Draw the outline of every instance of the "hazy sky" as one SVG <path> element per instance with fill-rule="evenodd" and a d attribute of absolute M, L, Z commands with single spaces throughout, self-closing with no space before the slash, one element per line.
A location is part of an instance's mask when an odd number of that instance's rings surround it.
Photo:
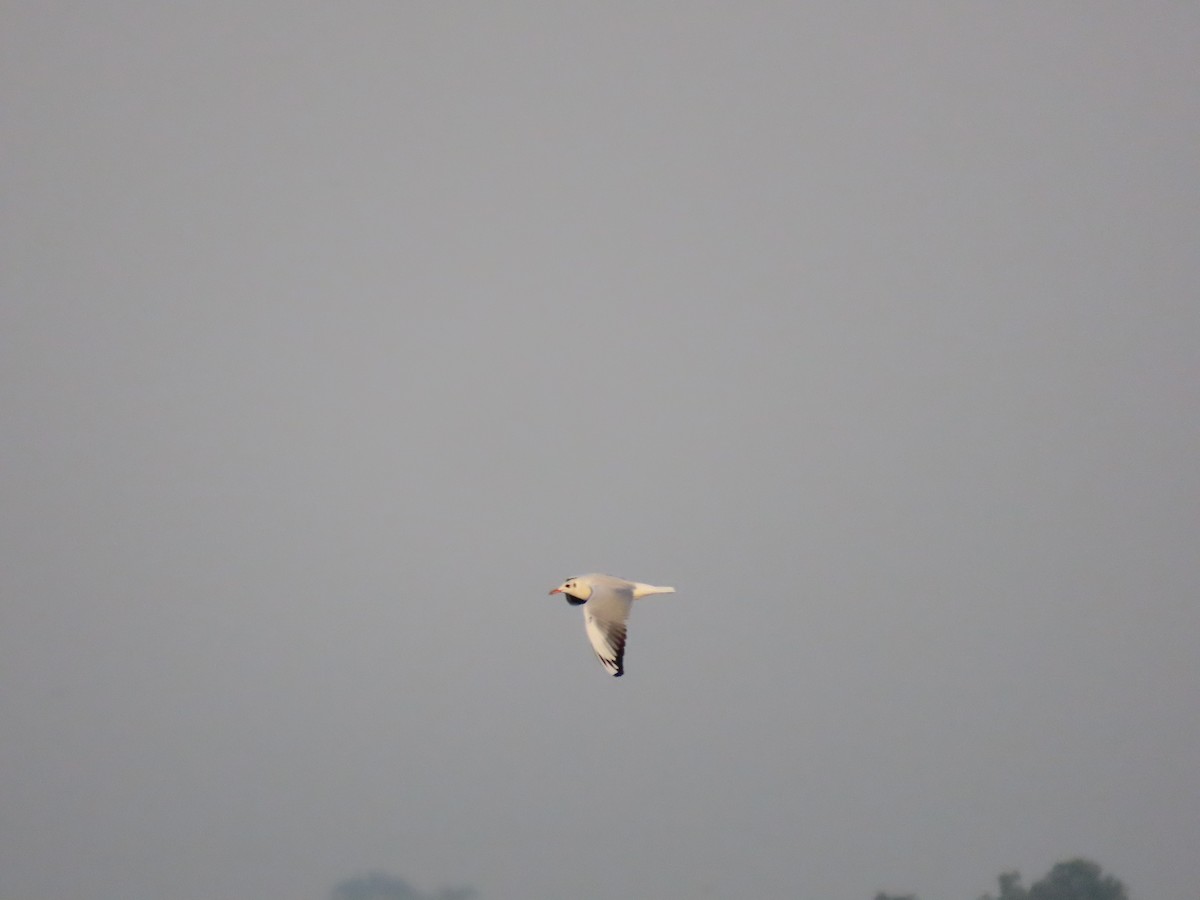
<path fill-rule="evenodd" d="M 1011 867 L 1036 880 L 1056 861 L 1085 854 L 1126 882 L 1137 900 L 1195 900 L 1200 870 L 1200 11 L 1191 3 L 762 3 L 4 2 L 0 72 L 3 112 L 0 363 L 0 900 L 322 900 L 338 880 L 380 869 L 422 886 L 474 885 L 483 900 L 869 899 L 880 888 L 936 900 L 974 899 Z M 624 679 L 607 677 L 588 647 L 579 611 L 546 592 L 569 575 L 596 570 L 679 588 L 634 609 Z"/>

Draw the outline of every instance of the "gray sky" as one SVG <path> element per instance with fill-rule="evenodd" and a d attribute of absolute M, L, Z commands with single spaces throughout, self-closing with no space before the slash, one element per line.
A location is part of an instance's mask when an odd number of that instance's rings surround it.
<path fill-rule="evenodd" d="M 878 889 L 970 900 L 1011 867 L 1032 880 L 1069 855 L 1092 856 L 1143 900 L 1195 898 L 1200 830 L 1200 553 L 1200 11 L 1192 4 L 547 4 L 6 2 L 0 31 L 4 128 L 0 407 L 0 896 L 6 900 L 322 900 L 336 881 L 379 868 L 424 886 L 472 884 L 484 900 L 731 897 L 866 900 Z M 624 679 L 608 678 L 589 651 L 578 611 L 545 593 L 566 576 L 594 569 L 680 588 L 634 610 Z"/>

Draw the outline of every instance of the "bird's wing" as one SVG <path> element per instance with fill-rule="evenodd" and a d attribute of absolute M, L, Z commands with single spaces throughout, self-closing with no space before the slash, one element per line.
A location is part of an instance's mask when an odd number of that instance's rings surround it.
<path fill-rule="evenodd" d="M 595 590 L 583 609 L 587 634 L 600 661 L 613 676 L 621 676 L 623 672 L 623 660 L 627 634 L 626 624 L 632 603 L 629 591 L 616 591 L 600 588 Z"/>

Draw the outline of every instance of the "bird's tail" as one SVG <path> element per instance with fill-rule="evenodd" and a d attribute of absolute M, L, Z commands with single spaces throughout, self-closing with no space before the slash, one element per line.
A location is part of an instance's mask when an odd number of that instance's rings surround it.
<path fill-rule="evenodd" d="M 659 594 L 674 593 L 676 588 L 668 586 L 657 586 L 641 583 L 634 583 L 633 594 L 634 599 L 639 599 L 646 596 Z"/>

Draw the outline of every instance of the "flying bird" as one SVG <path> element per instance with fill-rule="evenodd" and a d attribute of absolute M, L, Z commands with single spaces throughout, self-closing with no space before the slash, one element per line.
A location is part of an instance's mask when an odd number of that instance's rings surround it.
<path fill-rule="evenodd" d="M 656 594 L 675 593 L 675 587 L 663 587 L 629 581 L 610 575 L 595 573 L 567 579 L 558 587 L 550 591 L 550 595 L 563 594 L 570 605 L 582 605 L 587 635 L 600 661 L 607 671 L 615 677 L 624 675 L 623 662 L 627 631 L 626 626 L 633 600 Z"/>

